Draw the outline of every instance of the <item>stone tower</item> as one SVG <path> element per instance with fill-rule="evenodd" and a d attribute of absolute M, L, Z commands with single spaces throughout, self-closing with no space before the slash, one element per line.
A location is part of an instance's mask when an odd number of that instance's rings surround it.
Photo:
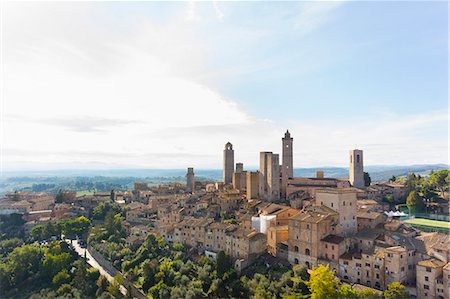
<path fill-rule="evenodd" d="M 280 197 L 280 174 L 279 155 L 271 152 L 260 152 L 260 175 L 259 194 L 262 199 L 269 201 L 278 200 Z"/>
<path fill-rule="evenodd" d="M 349 176 L 349 180 L 351 185 L 356 188 L 365 188 L 364 179 L 363 157 L 363 151 L 361 150 L 355 149 L 350 151 L 350 155 Z"/>
<path fill-rule="evenodd" d="M 195 180 L 194 169 L 191 167 L 187 169 L 187 175 L 186 173 L 187 183 L 187 191 L 193 193 L 195 189 Z"/>
<path fill-rule="evenodd" d="M 281 176 L 282 174 L 281 187 L 281 194 L 282 198 L 285 198 L 286 196 L 287 181 L 289 178 L 293 178 L 293 137 L 292 139 L 288 130 L 287 130 L 285 134 L 284 138 L 282 138 L 282 171 Z"/>
<path fill-rule="evenodd" d="M 229 142 L 225 143 L 225 148 L 223 152 L 223 158 L 224 156 L 223 163 L 223 179 L 225 184 L 231 184 L 234 172 L 234 152 L 232 144 Z"/>

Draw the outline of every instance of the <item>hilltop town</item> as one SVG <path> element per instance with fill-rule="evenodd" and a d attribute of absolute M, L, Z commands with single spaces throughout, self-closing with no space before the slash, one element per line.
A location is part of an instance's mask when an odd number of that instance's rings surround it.
<path fill-rule="evenodd" d="M 350 150 L 348 157 L 349 169 L 348 178 L 333 178 L 318 170 L 315 177 L 294 177 L 294 141 L 288 130 L 281 139 L 281 154 L 270 152 L 259 152 L 260 163 L 258 172 L 246 170 L 243 163 L 234 161 L 234 146 L 228 141 L 223 149 L 223 182 L 196 181 L 195 168 L 187 168 L 185 184 L 169 184 L 150 186 L 145 182 L 134 182 L 134 190 L 105 192 L 79 196 L 74 192 L 62 190 L 56 196 L 41 192 L 13 192 L 0 199 L 0 215 L 19 215 L 23 220 L 23 237 L 46 242 L 72 235 L 78 246 L 87 247 L 89 253 L 98 260 L 105 260 L 103 266 L 123 270 L 132 269 L 123 263 L 124 258 L 148 242 L 149 235 L 157 236 L 171 246 L 182 244 L 188 249 L 187 254 L 193 258 L 205 256 L 215 261 L 223 253 L 231 258 L 232 266 L 239 274 L 250 271 L 262 261 L 270 267 L 303 265 L 310 271 L 320 265 L 326 265 L 340 281 L 353 287 L 370 288 L 377 292 L 385 291 L 395 281 L 405 286 L 410 295 L 416 298 L 450 298 L 450 237 L 448 233 L 449 213 L 446 189 L 439 195 L 439 190 L 426 189 L 433 194 L 433 200 L 421 199 L 423 206 L 410 202 L 411 194 L 422 180 L 413 175 L 402 180 L 394 178 L 388 182 L 371 183 L 369 174 L 364 171 L 364 152 L 359 149 Z M 51 231 L 48 227 L 71 219 L 75 225 L 81 216 L 93 221 L 78 233 L 61 224 L 60 231 Z M 404 201 L 408 197 L 407 204 L 401 209 L 394 204 Z M 108 249 L 115 243 L 121 243 L 117 250 Z M 138 298 L 140 290 L 134 290 Z M 420 208 L 427 213 L 420 214 Z M 114 231 L 107 234 L 112 226 Z"/>

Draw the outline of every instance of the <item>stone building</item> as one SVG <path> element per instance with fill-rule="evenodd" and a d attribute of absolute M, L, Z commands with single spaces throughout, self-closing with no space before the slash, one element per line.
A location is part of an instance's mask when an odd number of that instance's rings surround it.
<path fill-rule="evenodd" d="M 267 233 L 267 249 L 270 254 L 274 256 L 277 256 L 277 252 L 278 244 L 283 243 L 287 243 L 288 239 L 288 225 L 279 225 L 275 226 L 272 226 L 268 228 Z"/>
<path fill-rule="evenodd" d="M 231 212 L 237 210 L 242 205 L 243 201 L 243 197 L 238 190 L 232 189 L 227 189 L 229 190 L 225 190 L 219 191 L 219 192 L 218 196 L 214 197 L 212 201 L 212 203 L 218 204 L 220 206 L 220 210 L 224 212 Z"/>
<path fill-rule="evenodd" d="M 259 192 L 259 196 L 263 199 L 269 201 L 278 200 L 280 197 L 280 174 L 279 159 L 279 155 L 271 152 L 260 152 L 260 175 Z"/>
<path fill-rule="evenodd" d="M 364 180 L 363 157 L 363 152 L 362 150 L 354 149 L 355 150 L 351 150 L 349 154 L 350 158 L 349 173 L 349 180 L 351 185 L 356 188 L 363 188 L 365 187 Z"/>
<path fill-rule="evenodd" d="M 348 179 L 331 178 L 324 178 L 322 173 L 318 172 L 314 178 L 296 178 L 288 179 L 287 186 L 287 190 L 286 190 L 288 198 L 292 195 L 301 191 L 305 191 L 310 197 L 314 198 L 317 189 L 326 188 L 346 188 L 350 187 L 350 183 L 349 183 Z"/>
<path fill-rule="evenodd" d="M 236 169 L 233 175 L 232 184 L 233 184 L 233 188 L 240 191 L 244 193 L 246 191 L 247 179 L 247 173 L 243 168 L 243 163 L 236 163 Z"/>
<path fill-rule="evenodd" d="M 187 169 L 186 180 L 187 178 L 187 192 L 191 192 L 191 193 L 195 191 L 195 178 L 194 169 L 191 167 Z"/>
<path fill-rule="evenodd" d="M 316 192 L 316 205 L 323 205 L 336 211 L 339 215 L 339 225 L 338 223 L 336 234 L 345 236 L 349 236 L 357 232 L 357 203 L 356 190 L 352 188 L 326 188 L 322 189 L 318 189 Z"/>
<path fill-rule="evenodd" d="M 293 139 L 290 135 L 289 131 L 287 130 L 284 137 L 282 139 L 282 154 L 281 187 L 281 197 L 286 199 L 287 193 L 286 194 L 287 187 L 287 183 L 288 179 L 293 178 Z"/>
<path fill-rule="evenodd" d="M 442 298 L 448 299 L 449 287 L 448 283 L 444 285 L 444 279 L 443 275 L 444 271 L 444 266 L 449 267 L 446 263 L 437 259 L 429 259 L 427 260 L 419 261 L 416 266 L 416 274 L 417 280 L 416 285 L 418 298 L 431 298 L 433 299 Z M 448 282 L 448 275 L 447 280 Z"/>
<path fill-rule="evenodd" d="M 234 154 L 233 145 L 229 142 L 227 142 L 224 149 L 223 154 L 223 179 L 225 184 L 232 184 L 232 180 L 234 171 Z"/>
<path fill-rule="evenodd" d="M 255 172 L 247 172 L 246 175 L 246 199 L 249 200 L 258 198 L 259 194 L 260 173 L 261 172 L 257 171 Z"/>
<path fill-rule="evenodd" d="M 365 228 L 375 228 L 378 226 L 383 224 L 386 220 L 386 216 L 382 213 L 378 212 L 364 211 L 359 211 L 357 214 L 357 227 L 358 231 L 359 231 Z"/>
<path fill-rule="evenodd" d="M 321 240 L 330 234 L 335 234 L 335 229 L 337 225 L 339 214 L 326 206 L 315 206 L 301 211 L 297 214 L 289 218 L 288 231 L 288 259 L 291 264 L 305 264 L 309 267 L 318 264 L 318 259 L 321 253 Z"/>

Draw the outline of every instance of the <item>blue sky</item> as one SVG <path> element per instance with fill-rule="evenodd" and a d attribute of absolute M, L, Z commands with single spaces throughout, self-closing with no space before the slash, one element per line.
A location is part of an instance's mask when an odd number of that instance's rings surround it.
<path fill-rule="evenodd" d="M 295 166 L 347 165 L 347 151 L 355 146 L 364 149 L 367 164 L 401 164 L 448 163 L 448 10 L 446 2 L 335 1 L 331 2 L 153 2 L 7 3 L 5 11 L 5 78 L 4 164 L 10 168 L 137 167 L 221 167 L 221 148 L 229 139 L 238 150 L 238 158 L 248 165 L 257 165 L 258 152 L 265 150 L 280 151 L 280 137 L 289 127 L 295 139 Z M 57 136 L 65 136 L 67 142 L 57 146 L 47 146 Z M 26 111 L 31 97 L 42 102 Z M 41 86 L 59 81 L 57 91 Z M 37 144 L 38 153 L 29 149 Z M 28 21 L 21 23 L 23 13 Z M 41 139 L 34 138 L 37 129 Z M 29 86 L 26 92 L 20 89 Z M 120 139 L 122 144 L 112 141 Z"/>

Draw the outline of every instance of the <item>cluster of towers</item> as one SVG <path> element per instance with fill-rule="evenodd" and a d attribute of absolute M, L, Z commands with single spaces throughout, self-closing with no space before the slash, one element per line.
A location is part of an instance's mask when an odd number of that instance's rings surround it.
<path fill-rule="evenodd" d="M 282 139 L 282 162 L 280 166 L 280 159 L 279 155 L 272 152 L 260 152 L 260 167 L 259 171 L 253 172 L 248 172 L 243 170 L 243 163 L 236 163 L 236 170 L 234 170 L 234 152 L 232 144 L 229 142 L 225 144 L 223 166 L 223 179 L 225 184 L 232 184 L 235 188 L 241 186 L 236 189 L 246 189 L 248 199 L 258 197 L 268 200 L 275 200 L 286 196 L 286 189 L 289 178 L 293 178 L 293 139 L 288 130 Z"/>
<path fill-rule="evenodd" d="M 245 190 L 248 199 L 255 198 L 260 198 L 266 200 L 276 200 L 287 197 L 287 190 L 290 180 L 294 179 L 293 166 L 293 140 L 288 129 L 282 139 L 282 160 L 280 165 L 280 155 L 272 152 L 260 152 L 260 164 L 259 171 L 244 171 L 243 163 L 235 163 L 233 145 L 229 142 L 226 143 L 223 152 L 223 182 L 227 185 L 233 185 L 234 189 Z M 349 180 L 350 185 L 357 188 L 364 188 L 363 151 L 356 149 L 350 151 Z M 188 168 L 187 176 L 187 189 L 190 193 L 194 191 L 195 181 L 193 168 Z M 324 179 L 322 171 L 317 171 L 317 179 Z"/>

